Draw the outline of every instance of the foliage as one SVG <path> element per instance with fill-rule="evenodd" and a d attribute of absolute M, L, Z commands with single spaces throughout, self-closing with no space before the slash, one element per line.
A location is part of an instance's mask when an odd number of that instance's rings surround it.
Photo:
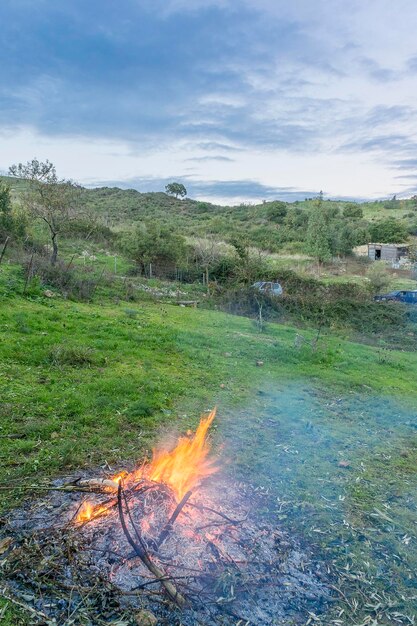
<path fill-rule="evenodd" d="M 287 208 L 287 204 L 281 201 L 276 201 L 269 204 L 267 215 L 268 215 L 268 219 L 274 222 L 278 223 L 282 223 L 287 214 L 288 209 Z"/>
<path fill-rule="evenodd" d="M 204 238 L 197 238 L 193 239 L 190 245 L 196 264 L 204 270 L 206 287 L 209 289 L 210 270 L 219 262 L 223 255 L 222 245 L 211 235 Z"/>
<path fill-rule="evenodd" d="M 174 195 L 177 199 L 179 197 L 183 198 L 187 195 L 187 191 L 184 185 L 180 183 L 176 182 L 174 182 L 166 185 L 165 189 L 166 193 L 170 195 Z"/>
<path fill-rule="evenodd" d="M 92 241 L 97 243 L 110 244 L 116 241 L 116 235 L 113 230 L 101 222 L 101 220 L 90 212 L 71 220 L 62 225 L 62 236 L 69 238 L 79 238 L 85 241 Z"/>
<path fill-rule="evenodd" d="M 185 261 L 187 254 L 187 247 L 185 239 L 179 234 L 155 222 L 151 223 L 141 224 L 137 227 L 133 234 L 125 237 L 123 243 L 126 250 L 138 265 L 142 273 L 146 273 L 146 266 L 151 263 L 180 265 Z"/>
<path fill-rule="evenodd" d="M 28 182 L 28 189 L 22 195 L 23 204 L 34 218 L 42 220 L 47 226 L 49 230 L 53 249 L 51 260 L 52 266 L 57 262 L 58 254 L 58 246 L 57 239 L 59 234 L 71 219 L 75 218 L 79 211 L 81 188 L 70 180 L 58 179 L 54 165 L 50 161 L 40 162 L 36 158 L 25 164 L 20 163 L 9 168 L 10 175 Z"/>
<path fill-rule="evenodd" d="M 24 237 L 26 225 L 26 221 L 23 215 L 13 210 L 10 187 L 6 184 L 0 181 L 0 241 L 4 240 L 8 236 L 18 240 Z"/>
<path fill-rule="evenodd" d="M 370 232 L 372 241 L 380 243 L 400 243 L 406 241 L 408 237 L 407 227 L 401 222 L 393 218 L 389 218 L 371 225 Z"/>
<path fill-rule="evenodd" d="M 320 197 L 311 213 L 308 220 L 307 237 L 307 253 L 317 259 L 319 263 L 329 261 L 332 255 L 331 247 L 331 243 L 329 231 L 329 221 L 323 208 L 323 203 Z"/>
<path fill-rule="evenodd" d="M 343 209 L 343 216 L 346 218 L 351 218 L 349 219 L 355 218 L 362 219 L 363 217 L 363 210 L 361 206 L 357 204 L 347 204 Z"/>
<path fill-rule="evenodd" d="M 399 209 L 402 206 L 400 202 L 397 198 L 395 194 L 390 200 L 388 200 L 384 201 L 384 208 L 391 210 Z"/>
<path fill-rule="evenodd" d="M 369 268 L 367 272 L 367 277 L 372 294 L 377 294 L 387 290 L 391 281 L 391 277 L 388 272 L 386 267 L 383 263 L 379 262 L 374 262 Z"/>

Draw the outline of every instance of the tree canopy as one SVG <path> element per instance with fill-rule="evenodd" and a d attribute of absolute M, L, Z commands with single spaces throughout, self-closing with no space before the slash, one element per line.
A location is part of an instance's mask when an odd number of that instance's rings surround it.
<path fill-rule="evenodd" d="M 330 234 L 329 229 L 328 217 L 323 209 L 322 197 L 320 196 L 315 206 L 311 211 L 308 221 L 307 232 L 307 253 L 317 259 L 319 263 L 330 260 L 332 255 Z"/>
<path fill-rule="evenodd" d="M 168 228 L 163 226 L 158 223 L 149 223 L 145 224 L 140 224 L 135 231 L 125 242 L 125 248 L 139 266 L 143 273 L 147 265 L 155 262 L 170 264 L 168 263 L 179 264 L 186 257 L 187 249 L 185 238 Z"/>
<path fill-rule="evenodd" d="M 167 184 L 165 188 L 166 193 L 170 195 L 174 195 L 177 199 L 179 197 L 183 198 L 187 195 L 187 191 L 184 185 L 180 183 L 176 182 L 172 182 L 172 183 Z"/>

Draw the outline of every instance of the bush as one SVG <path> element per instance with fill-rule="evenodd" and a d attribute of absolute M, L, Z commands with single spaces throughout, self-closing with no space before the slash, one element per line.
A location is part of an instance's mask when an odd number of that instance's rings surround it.
<path fill-rule="evenodd" d="M 376 262 L 370 266 L 367 272 L 367 277 L 369 281 L 370 290 L 374 295 L 382 291 L 386 291 L 391 281 L 391 277 L 388 273 L 385 265 L 380 262 Z"/>
<path fill-rule="evenodd" d="M 346 218 L 357 218 L 362 219 L 363 217 L 363 211 L 362 207 L 356 204 L 348 204 L 350 205 L 346 205 L 343 209 L 343 216 Z"/>
<path fill-rule="evenodd" d="M 56 366 L 64 366 L 66 365 L 74 367 L 81 367 L 90 366 L 95 363 L 94 352 L 92 348 L 80 345 L 71 345 L 59 344 L 52 347 L 49 354 L 49 359 L 52 364 Z"/>
<path fill-rule="evenodd" d="M 284 288 L 284 294 L 277 298 L 261 294 L 249 287 L 243 288 L 236 285 L 232 288 L 224 289 L 218 295 L 219 304 L 231 313 L 248 316 L 255 319 L 259 313 L 259 305 L 262 304 L 262 315 L 265 320 L 287 321 L 322 327 L 349 328 L 362 333 L 379 333 L 404 327 L 406 318 L 403 308 L 370 301 L 369 293 L 359 285 L 347 283 L 325 285 L 313 279 L 305 278 L 288 271 L 278 277 Z"/>
<path fill-rule="evenodd" d="M 80 238 L 98 243 L 112 243 L 116 238 L 116 234 L 108 227 L 98 222 L 84 218 L 85 219 L 79 218 L 79 219 L 68 221 L 62 232 L 67 237 Z"/>
<path fill-rule="evenodd" d="M 267 215 L 268 219 L 276 223 L 282 223 L 287 214 L 287 206 L 284 202 L 280 201 L 276 201 L 268 205 Z"/>
<path fill-rule="evenodd" d="M 406 241 L 408 237 L 407 227 L 401 222 L 393 218 L 388 218 L 372 225 L 370 231 L 372 241 L 380 243 L 400 243 Z"/>
<path fill-rule="evenodd" d="M 73 268 L 69 268 L 67 264 L 58 259 L 55 265 L 51 265 L 50 260 L 41 254 L 36 254 L 27 258 L 24 263 L 25 276 L 29 278 L 29 284 L 33 290 L 36 279 L 39 282 L 38 291 L 43 287 L 50 287 L 58 289 L 63 295 L 69 299 L 87 301 L 91 300 L 97 287 L 97 283 L 98 279 L 91 276 L 91 269 L 82 267 Z"/>

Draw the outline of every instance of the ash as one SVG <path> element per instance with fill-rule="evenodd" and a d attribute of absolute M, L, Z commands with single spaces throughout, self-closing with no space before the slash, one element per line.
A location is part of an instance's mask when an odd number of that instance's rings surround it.
<path fill-rule="evenodd" d="M 116 498 L 108 495 L 88 495 L 88 500 L 96 504 L 107 502 L 105 514 L 84 523 L 75 521 L 86 494 L 52 490 L 42 499 L 28 501 L 25 507 L 9 514 L 2 524 L 0 546 L 4 546 L 0 561 L 2 576 L 1 588 L 5 596 L 24 605 L 32 613 L 33 623 L 65 625 L 141 624 L 137 617 L 140 610 L 150 610 L 157 618 L 157 623 L 166 626 L 254 625 L 259 626 L 304 624 L 310 616 L 321 613 L 330 597 L 324 570 L 298 542 L 278 528 L 270 511 L 274 509 L 268 495 L 256 491 L 248 485 L 232 483 L 217 478 L 194 492 L 170 528 L 165 526 L 177 505 L 170 491 L 158 483 L 143 484 L 127 491 L 123 504 L 125 520 L 132 536 L 144 546 L 149 557 L 186 600 L 183 610 L 174 605 L 161 584 L 132 549 L 122 529 Z M 158 545 L 165 529 L 166 538 Z"/>

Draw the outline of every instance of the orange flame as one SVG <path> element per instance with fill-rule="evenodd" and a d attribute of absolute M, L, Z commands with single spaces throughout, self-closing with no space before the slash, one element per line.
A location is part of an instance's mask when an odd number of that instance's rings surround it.
<path fill-rule="evenodd" d="M 218 471 L 213 459 L 209 459 L 210 446 L 207 439 L 208 430 L 217 412 L 214 408 L 206 418 L 202 418 L 194 435 L 180 437 L 175 448 L 170 451 L 161 451 L 153 450 L 153 457 L 151 463 L 144 467 L 142 471 L 150 480 L 168 485 L 173 491 L 178 502 L 185 495 L 187 491 L 192 490 L 199 485 L 202 480 Z"/>
<path fill-rule="evenodd" d="M 109 512 L 108 508 L 104 506 L 99 505 L 95 505 L 89 501 L 85 501 L 79 511 L 76 518 L 76 522 L 80 523 L 84 523 L 89 521 L 99 516 Z"/>
<path fill-rule="evenodd" d="M 142 466 L 130 474 L 124 470 L 111 478 L 116 483 L 124 479 L 129 483 L 144 478 L 165 484 L 171 488 L 178 502 L 185 494 L 199 485 L 203 479 L 217 472 L 218 468 L 214 465 L 214 459 L 207 458 L 211 448 L 207 439 L 208 430 L 212 423 L 216 414 L 216 409 L 213 409 L 207 417 L 201 419 L 195 434 L 189 433 L 185 436 L 179 438 L 177 445 L 171 451 L 153 450 L 153 457 L 151 462 Z M 85 501 L 77 514 L 76 522 L 81 523 L 88 522 L 110 511 L 109 507 Z"/>

